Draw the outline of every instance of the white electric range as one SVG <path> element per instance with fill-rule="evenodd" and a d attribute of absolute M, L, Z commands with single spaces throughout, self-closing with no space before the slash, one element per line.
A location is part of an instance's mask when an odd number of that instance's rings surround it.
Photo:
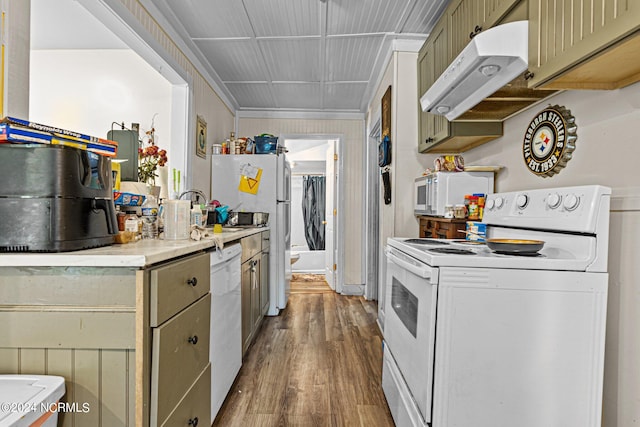
<path fill-rule="evenodd" d="M 487 226 L 487 238 L 543 240 L 545 244 L 539 252 L 523 255 L 495 253 L 486 246 L 459 241 L 432 239 L 390 238 L 386 249 L 387 267 L 385 309 L 383 387 L 391 411 L 397 426 L 552 427 L 597 427 L 601 419 L 607 287 L 607 269 L 610 189 L 600 186 L 581 186 L 493 194 L 488 197 L 483 221 Z"/>

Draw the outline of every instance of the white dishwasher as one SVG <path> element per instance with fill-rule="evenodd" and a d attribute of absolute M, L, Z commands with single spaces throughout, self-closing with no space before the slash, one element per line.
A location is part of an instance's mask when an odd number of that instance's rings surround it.
<path fill-rule="evenodd" d="M 212 302 L 211 303 L 210 353 L 211 371 L 211 424 L 212 424 L 229 391 L 242 364 L 241 295 L 241 244 L 233 244 L 220 249 L 210 252 L 210 269 Z"/>

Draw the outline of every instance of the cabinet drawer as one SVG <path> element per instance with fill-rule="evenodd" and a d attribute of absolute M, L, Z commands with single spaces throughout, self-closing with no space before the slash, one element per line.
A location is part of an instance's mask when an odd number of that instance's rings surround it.
<path fill-rule="evenodd" d="M 206 426 L 210 425 L 211 409 L 211 366 L 209 363 L 206 368 L 200 375 L 196 381 L 183 397 L 177 406 L 165 421 L 160 424 L 163 427 L 185 426 L 186 427 L 196 425 Z"/>
<path fill-rule="evenodd" d="M 152 327 L 156 327 L 210 291 L 210 258 L 209 254 L 202 254 L 168 264 L 151 270 L 150 309 L 150 322 Z"/>
<path fill-rule="evenodd" d="M 270 247 L 270 230 L 266 230 L 268 231 L 263 231 L 261 234 L 261 248 L 262 252 L 268 252 Z"/>
<path fill-rule="evenodd" d="M 153 328 L 152 338 L 151 395 L 151 425 L 157 425 L 157 420 L 164 420 L 186 392 L 209 362 L 210 332 L 210 312 L 211 296 L 208 294 L 167 322 L 158 328 Z"/>
<path fill-rule="evenodd" d="M 240 242 L 242 247 L 242 253 L 241 262 L 243 263 L 251 258 L 261 251 L 262 243 L 261 233 L 257 233 L 252 235 L 242 238 Z"/>

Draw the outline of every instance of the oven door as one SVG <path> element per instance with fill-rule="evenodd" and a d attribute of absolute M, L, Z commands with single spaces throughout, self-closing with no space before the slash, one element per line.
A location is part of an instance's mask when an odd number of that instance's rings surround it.
<path fill-rule="evenodd" d="M 431 419 L 435 341 L 435 333 L 438 269 L 429 266 L 391 247 L 387 247 L 385 251 L 387 258 L 387 265 L 384 338 L 392 356 L 425 422 L 429 423 Z"/>

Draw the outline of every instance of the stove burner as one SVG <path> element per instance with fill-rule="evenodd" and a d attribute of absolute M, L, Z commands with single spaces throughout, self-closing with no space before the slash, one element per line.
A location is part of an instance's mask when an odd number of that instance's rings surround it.
<path fill-rule="evenodd" d="M 475 255 L 476 253 L 470 250 L 453 248 L 436 248 L 432 249 L 429 249 L 430 252 L 441 253 L 445 254 L 466 255 Z"/>
<path fill-rule="evenodd" d="M 412 239 L 408 239 L 403 242 L 408 243 L 409 243 L 425 245 L 449 245 L 449 243 L 447 242 L 432 239 L 422 238 L 414 238 Z"/>

